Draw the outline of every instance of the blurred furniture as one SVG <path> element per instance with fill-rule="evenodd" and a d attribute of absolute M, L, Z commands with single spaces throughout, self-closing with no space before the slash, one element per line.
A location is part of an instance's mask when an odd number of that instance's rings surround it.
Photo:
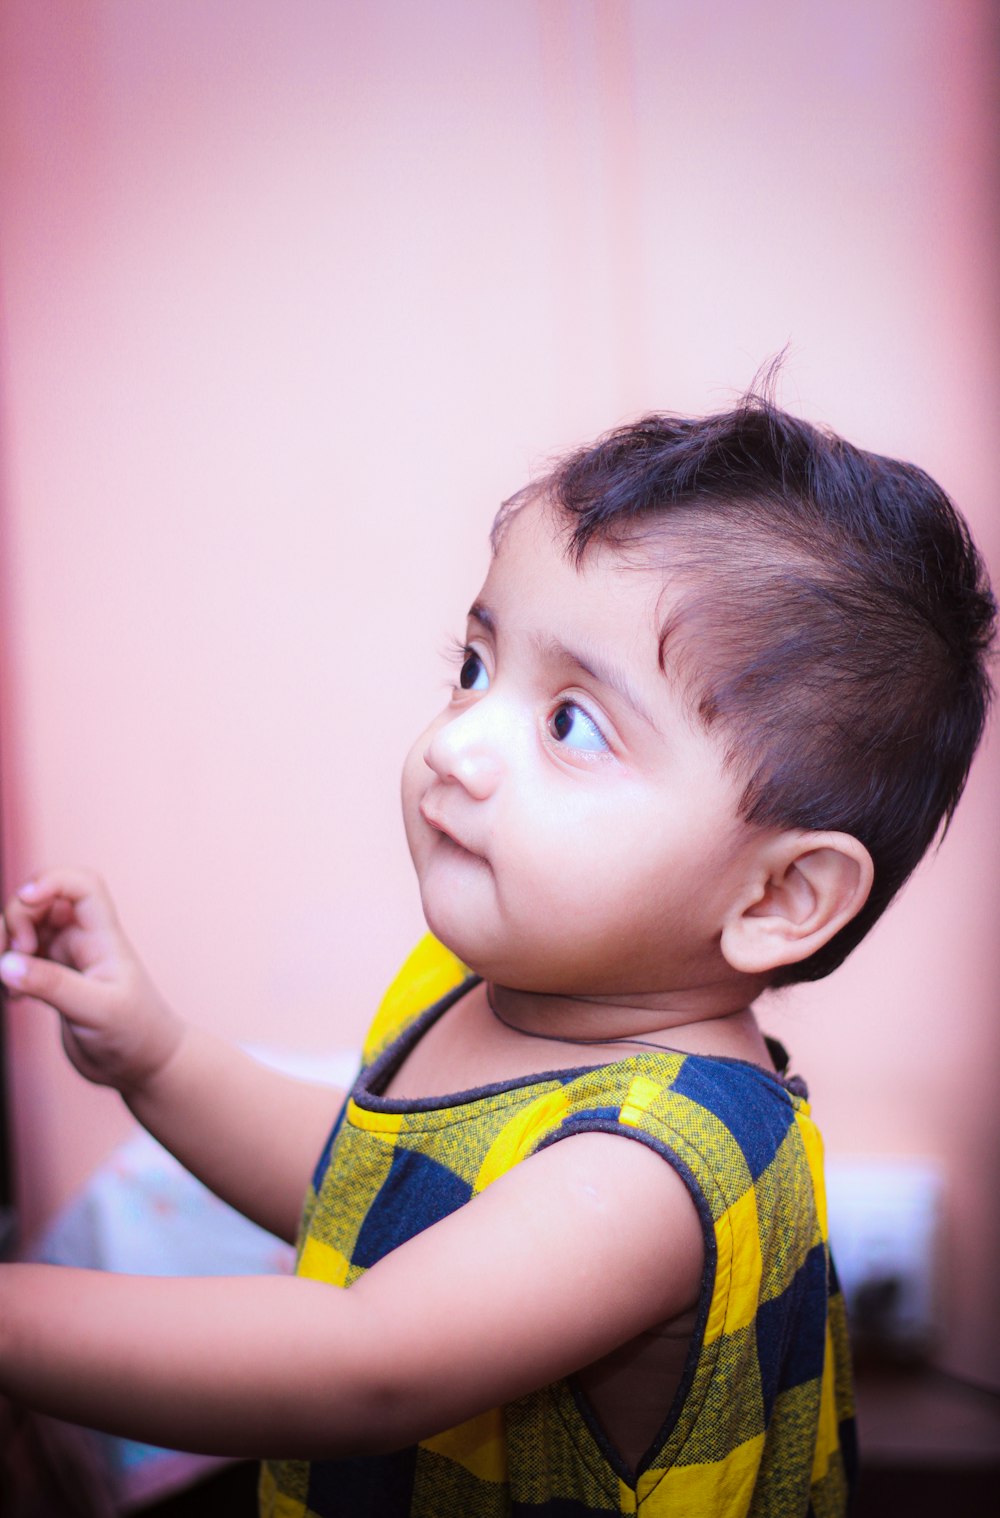
<path fill-rule="evenodd" d="M 858 1508 L 852 1518 L 888 1518 L 897 1513 L 913 1518 L 979 1518 L 1000 1511 L 1000 1397 L 992 1390 L 976 1387 L 925 1364 L 897 1365 L 862 1362 L 858 1368 L 857 1399 L 862 1471 Z"/>

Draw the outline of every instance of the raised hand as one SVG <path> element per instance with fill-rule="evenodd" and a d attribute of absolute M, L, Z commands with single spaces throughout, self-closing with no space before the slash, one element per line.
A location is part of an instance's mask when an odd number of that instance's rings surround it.
<path fill-rule="evenodd" d="M 180 1044 L 184 1026 L 161 998 L 119 925 L 111 898 L 99 876 L 85 870 L 59 869 L 43 873 L 20 888 L 6 906 L 0 930 L 0 979 L 12 994 L 29 996 L 50 1005 L 61 1017 L 63 1044 L 72 1063 L 88 1080 L 115 1087 L 127 1096 L 136 1093 L 167 1063 Z"/>

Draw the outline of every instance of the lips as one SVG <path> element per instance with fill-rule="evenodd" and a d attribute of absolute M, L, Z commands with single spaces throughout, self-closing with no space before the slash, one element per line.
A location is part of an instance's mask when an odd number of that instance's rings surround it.
<path fill-rule="evenodd" d="M 482 855 L 463 841 L 449 825 L 429 807 L 425 799 L 419 803 L 420 815 L 430 828 L 463 853 L 473 858 L 484 859 Z"/>

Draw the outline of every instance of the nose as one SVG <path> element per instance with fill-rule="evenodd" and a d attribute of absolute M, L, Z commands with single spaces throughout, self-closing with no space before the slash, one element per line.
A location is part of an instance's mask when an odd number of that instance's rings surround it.
<path fill-rule="evenodd" d="M 457 782 L 476 800 L 487 800 L 496 789 L 504 771 L 502 735 L 498 730 L 497 716 L 487 714 L 486 701 L 480 701 L 445 722 L 431 734 L 424 752 L 424 761 L 440 780 Z"/>

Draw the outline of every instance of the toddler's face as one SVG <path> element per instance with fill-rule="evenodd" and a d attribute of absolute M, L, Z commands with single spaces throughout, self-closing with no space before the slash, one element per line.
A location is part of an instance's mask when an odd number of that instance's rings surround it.
<path fill-rule="evenodd" d="M 659 669 L 658 631 L 671 604 L 661 571 L 627 562 L 615 550 L 594 545 L 578 569 L 567 557 L 552 512 L 544 503 L 533 503 L 510 519 L 468 622 L 466 646 L 450 702 L 413 746 L 403 770 L 403 801 L 407 834 L 429 927 L 460 959 L 488 978 L 519 989 L 570 994 L 643 993 L 711 984 L 726 970 L 718 947 L 720 928 L 747 870 L 755 832 L 738 818 L 739 784 L 723 767 L 721 746 L 692 717 L 676 678 Z"/>

